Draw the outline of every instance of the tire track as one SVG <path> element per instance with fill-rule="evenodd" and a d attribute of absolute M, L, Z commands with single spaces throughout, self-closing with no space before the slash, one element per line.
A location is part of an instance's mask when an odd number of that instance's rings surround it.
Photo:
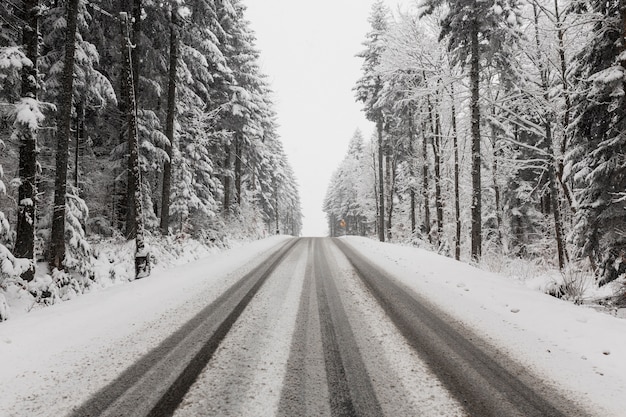
<path fill-rule="evenodd" d="M 270 275 L 300 240 L 293 239 L 282 246 L 266 260 L 238 281 L 212 303 L 201 311 L 182 327 L 71 414 L 72 417 L 104 416 L 142 416 L 158 417 L 171 415 L 230 329 L 234 323 Z"/>
<path fill-rule="evenodd" d="M 542 390 L 542 385 L 518 365 L 511 363 L 505 366 L 506 358 L 495 359 L 499 356 L 481 344 L 480 339 L 466 330 L 462 332 L 446 321 L 446 316 L 410 290 L 387 276 L 345 243 L 335 239 L 335 243 L 346 256 L 361 279 L 407 341 L 424 359 L 435 374 L 472 416 L 483 417 L 518 416 L 522 417 L 544 416 L 559 417 L 587 415 L 555 392 L 544 392 L 540 394 L 534 390 Z"/>
<path fill-rule="evenodd" d="M 312 264 L 307 270 L 307 275 L 299 314 L 297 328 L 292 347 L 299 347 L 290 356 L 287 374 L 299 382 L 298 388 L 290 387 L 283 390 L 279 415 L 299 416 L 310 415 L 306 405 L 301 402 L 307 402 L 307 376 L 293 377 L 297 372 L 307 366 L 303 361 L 313 353 L 303 352 L 301 339 L 295 338 L 315 339 L 317 335 L 309 335 L 307 325 L 313 321 L 319 320 L 320 339 L 317 346 L 306 346 L 310 351 L 317 349 L 322 351 L 324 368 L 328 390 L 328 401 L 330 407 L 325 410 L 332 416 L 382 416 L 382 411 L 372 385 L 334 281 L 334 276 L 328 264 L 328 255 L 323 239 L 312 239 Z M 311 300 L 317 303 L 317 311 L 311 308 Z"/>

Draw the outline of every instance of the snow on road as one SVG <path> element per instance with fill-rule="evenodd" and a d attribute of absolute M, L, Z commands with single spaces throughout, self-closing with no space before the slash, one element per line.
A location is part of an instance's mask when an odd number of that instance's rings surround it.
<path fill-rule="evenodd" d="M 586 409 L 592 404 L 590 411 L 598 415 L 614 417 L 626 416 L 624 409 L 626 394 L 626 321 L 597 311 L 589 307 L 579 306 L 527 288 L 519 282 L 474 268 L 466 264 L 420 249 L 382 243 L 363 238 L 347 237 L 345 241 L 392 274 L 401 282 L 432 301 L 450 315 L 485 337 L 498 348 L 520 361 L 545 380 L 547 386 L 559 389 Z"/>
<path fill-rule="evenodd" d="M 155 273 L 150 278 L 110 288 L 0 323 L 0 416 L 36 416 L 63 415 L 85 400 L 218 296 L 241 275 L 232 272 L 243 266 L 249 269 L 263 254 L 286 238 L 272 237 L 183 266 Z M 545 380 L 546 386 L 560 389 L 584 406 L 593 404 L 594 414 L 611 417 L 624 416 L 623 406 L 626 392 L 626 321 L 583 307 L 574 305 L 526 288 L 520 283 L 420 249 L 380 243 L 369 239 L 349 237 L 345 241 L 408 286 L 481 335 L 501 350 L 516 358 Z M 227 337 L 255 352 L 233 351 L 221 346 L 204 379 L 204 387 L 211 387 L 211 378 L 226 378 L 229 359 L 234 355 L 244 362 L 251 357 L 266 356 L 269 362 L 258 365 L 265 376 L 253 372 L 241 381 L 230 381 L 249 394 L 258 393 L 258 409 L 275 410 L 279 393 L 275 392 L 282 381 L 303 282 L 273 278 L 264 286 Z M 413 354 L 384 321 L 382 309 L 367 304 L 365 290 L 351 274 L 339 288 L 356 306 L 349 312 L 351 321 L 366 320 L 373 324 L 357 336 L 377 344 L 366 356 L 373 374 L 383 361 L 395 369 L 405 387 L 408 402 L 425 404 L 435 413 L 443 413 L 438 400 L 444 401 L 447 394 L 433 381 L 418 380 L 403 367 Z M 198 389 L 190 392 L 184 403 L 191 414 L 203 394 Z M 285 270 L 294 274 L 303 268 L 302 260 L 296 256 Z M 265 331 L 256 345 L 254 335 L 248 333 L 255 322 Z M 338 260 L 340 271 L 349 272 L 344 261 Z M 384 407 L 390 411 L 395 405 L 389 404 Z"/>
<path fill-rule="evenodd" d="M 306 251 L 296 248 L 269 278 L 235 324 L 213 356 L 210 362 L 186 395 L 174 416 L 179 417 L 224 416 L 243 417 L 248 416 L 253 417 L 276 414 L 278 407 L 294 326 L 304 279 L 307 257 Z"/>
<path fill-rule="evenodd" d="M 241 267 L 250 269 L 256 259 L 287 238 L 276 236 L 231 250 L 182 266 L 153 273 L 151 277 L 84 295 L 73 300 L 33 312 L 0 324 L 0 416 L 38 416 L 63 415 L 84 401 L 91 395 L 111 381 L 138 358 L 149 351 L 223 292 L 241 276 L 231 273 Z"/>

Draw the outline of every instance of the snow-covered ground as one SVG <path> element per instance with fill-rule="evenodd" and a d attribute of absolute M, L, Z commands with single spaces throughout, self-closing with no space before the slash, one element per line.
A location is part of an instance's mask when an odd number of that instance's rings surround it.
<path fill-rule="evenodd" d="M 189 264 L 153 273 L 150 278 L 110 287 L 63 303 L 14 317 L 0 324 L 0 416 L 35 416 L 63 415 L 112 380 L 123 370 L 218 296 L 240 276 L 232 272 L 240 268 L 249 269 L 267 252 L 287 237 L 277 236 L 209 256 Z M 584 306 L 577 306 L 530 289 L 518 280 L 482 271 L 465 264 L 419 249 L 377 242 L 369 239 L 349 237 L 344 240 L 403 282 L 482 335 L 501 350 L 510 354 L 545 379 L 546 386 L 555 386 L 592 408 L 598 415 L 614 417 L 624 416 L 623 406 L 626 395 L 626 321 Z M 298 281 L 281 291 L 291 294 L 281 308 L 281 318 L 294 320 L 298 310 L 297 295 L 292 292 L 302 286 Z M 283 326 L 280 340 L 288 340 L 293 327 Z M 273 327 L 275 318 L 267 317 L 268 327 Z M 235 329 L 247 325 L 240 322 Z"/>
<path fill-rule="evenodd" d="M 595 404 L 591 410 L 599 415 L 615 417 L 626 416 L 624 408 L 626 393 L 626 320 L 597 311 L 590 307 L 579 306 L 563 301 L 529 288 L 520 281 L 480 270 L 463 263 L 421 249 L 381 243 L 364 238 L 348 237 L 347 242 L 392 274 L 400 281 L 431 300 L 451 316 L 466 324 L 498 347 L 523 363 L 534 372 L 544 377 L 546 385 L 557 387 L 584 405 Z"/>

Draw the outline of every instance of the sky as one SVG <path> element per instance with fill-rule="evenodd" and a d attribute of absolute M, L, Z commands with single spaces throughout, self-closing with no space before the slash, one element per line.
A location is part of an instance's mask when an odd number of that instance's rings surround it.
<path fill-rule="evenodd" d="M 346 153 L 349 141 L 359 128 L 367 140 L 372 134 L 373 124 L 366 120 L 352 90 L 361 73 L 362 59 L 355 56 L 364 49 L 362 44 L 369 29 L 368 18 L 373 0 L 323 0 L 300 2 L 289 0 L 248 0 L 246 16 L 256 34 L 262 70 L 267 76 L 274 94 L 274 100 L 278 121 L 278 131 L 299 184 L 304 219 L 303 236 L 327 236 L 327 223 L 322 207 L 330 177 Z M 390 9 L 407 8 L 412 0 L 386 0 Z"/>

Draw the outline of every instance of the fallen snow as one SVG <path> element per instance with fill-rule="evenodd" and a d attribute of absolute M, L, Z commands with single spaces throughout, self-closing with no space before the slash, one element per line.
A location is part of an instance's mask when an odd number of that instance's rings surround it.
<path fill-rule="evenodd" d="M 344 240 L 392 274 L 400 281 L 433 302 L 449 314 L 484 336 L 499 349 L 507 352 L 545 380 L 545 384 L 559 389 L 583 406 L 590 407 L 595 414 L 606 416 L 624 416 L 624 399 L 626 395 L 626 321 L 584 306 L 578 306 L 530 289 L 518 281 L 480 270 L 466 264 L 420 249 L 378 242 L 364 238 L 348 237 Z"/>
<path fill-rule="evenodd" d="M 63 415 L 114 379 L 120 372 L 157 345 L 166 337 L 227 289 L 239 276 L 231 273 L 240 267 L 251 268 L 251 262 L 288 237 L 275 236 L 270 238 L 217 254 L 189 264 L 154 273 L 150 277 L 127 284 L 114 286 L 20 316 L 0 324 L 0 416 L 40 416 Z"/>
<path fill-rule="evenodd" d="M 210 256 L 192 263 L 153 273 L 152 277 L 121 285 L 116 285 L 46 308 L 20 315 L 0 324 L 0 416 L 24 416 L 33 417 L 65 414 L 115 378 L 118 374 L 218 296 L 240 276 L 231 272 L 239 268 L 248 269 L 266 252 L 287 238 L 277 236 Z M 347 237 L 345 241 L 448 313 L 487 338 L 489 342 L 525 364 L 549 386 L 557 387 L 582 404 L 593 407 L 593 413 L 604 416 L 622 416 L 626 387 L 626 321 L 582 306 L 559 300 L 527 287 L 518 280 L 486 272 L 421 249 L 381 243 L 363 238 Z M 274 329 L 276 339 L 288 341 L 297 312 L 297 291 L 302 285 L 297 280 L 282 289 L 285 304 L 267 305 L 265 301 L 253 302 L 229 337 L 241 339 L 244 345 L 254 346 L 254 342 L 246 333 L 246 316 L 262 322 L 265 329 Z M 267 389 L 276 390 L 286 361 L 284 346 L 272 353 L 272 344 L 265 341 L 255 348 L 272 362 L 281 364 L 275 376 L 269 380 L 247 379 L 244 385 L 249 392 L 263 393 Z M 395 359 L 412 354 L 399 343 L 394 349 L 385 348 L 381 358 L 401 371 L 403 366 Z M 378 308 L 359 305 L 363 316 L 373 318 L 382 315 Z M 376 338 L 389 337 L 384 323 L 371 329 Z M 416 392 L 408 401 L 422 403 L 430 399 Z M 425 392 L 440 389 L 423 380 Z M 264 314 L 266 308 L 280 311 L 279 317 Z M 219 374 L 220 369 L 213 367 L 207 373 Z M 357 291 L 352 296 L 360 299 L 364 296 Z M 435 411 L 439 406 L 436 400 L 431 405 Z M 195 410 L 187 401 L 188 412 Z"/>

